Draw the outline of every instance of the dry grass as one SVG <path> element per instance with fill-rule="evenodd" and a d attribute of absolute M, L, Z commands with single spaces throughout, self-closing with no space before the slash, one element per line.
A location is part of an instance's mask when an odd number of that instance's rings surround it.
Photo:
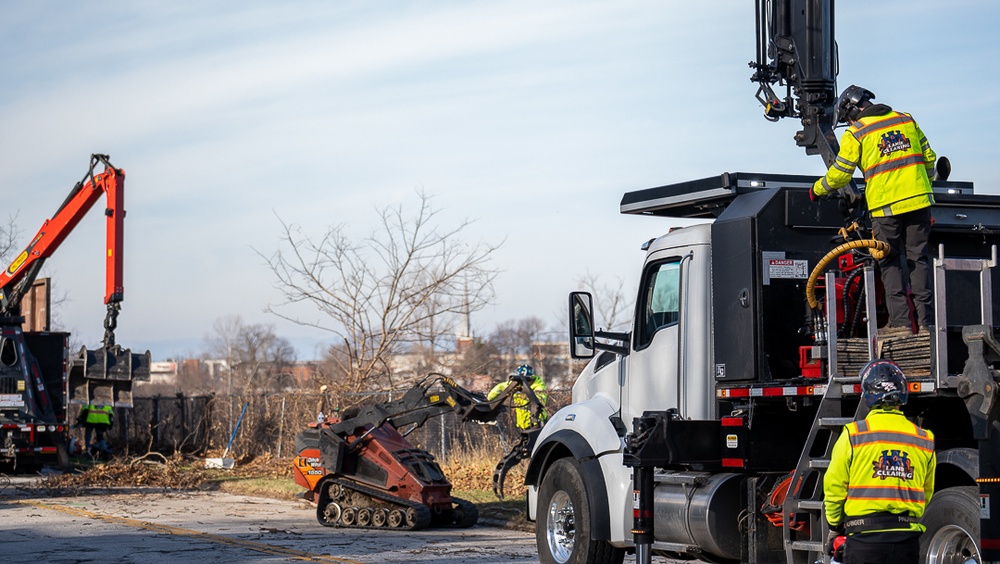
<path fill-rule="evenodd" d="M 484 447 L 473 450 L 467 450 L 455 452 L 445 461 L 441 463 L 442 470 L 455 489 L 462 490 L 481 490 L 492 492 L 492 477 L 496 465 L 504 455 L 504 451 L 491 447 Z M 505 482 L 505 495 L 517 495 L 524 481 L 526 465 L 526 461 L 523 461 L 508 472 Z"/>

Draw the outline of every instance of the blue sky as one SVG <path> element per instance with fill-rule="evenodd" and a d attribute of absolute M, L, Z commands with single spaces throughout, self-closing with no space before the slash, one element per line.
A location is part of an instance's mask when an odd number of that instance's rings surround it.
<path fill-rule="evenodd" d="M 623 192 L 734 171 L 822 174 L 822 161 L 799 150 L 792 140 L 798 122 L 769 123 L 762 118 L 747 64 L 754 56 L 754 2 L 729 0 L 697 2 L 135 2 L 1 1 L 0 35 L 0 156 L 2 215 L 16 213 L 25 238 L 33 234 L 83 175 L 91 152 L 107 153 L 127 174 L 126 292 L 117 340 L 161 359 L 197 352 L 216 318 L 239 313 L 247 322 L 273 323 L 309 359 L 327 336 L 265 314 L 264 307 L 281 299 L 261 257 L 276 250 L 283 220 L 318 235 L 329 225 L 344 224 L 360 236 L 370 230 L 376 207 L 413 201 L 417 188 L 432 194 L 446 224 L 475 218 L 470 237 L 505 242 L 497 257 L 496 303 L 472 319 L 477 334 L 488 334 L 497 322 L 535 315 L 556 325 L 567 294 L 588 271 L 611 284 L 620 276 L 631 289 L 642 255 L 638 245 L 670 227 L 666 220 L 620 216 L 617 206 Z M 973 180 L 979 192 L 1000 193 L 1000 149 L 990 133 L 1000 130 L 996 65 L 1000 51 L 995 29 L 1000 3 L 837 0 L 840 88 L 855 82 L 876 92 L 878 100 L 914 114 L 936 150 L 952 159 L 955 180 Z M 96 345 L 103 334 L 103 220 L 93 211 L 48 263 L 46 272 L 69 298 L 60 315 L 82 344 Z"/>

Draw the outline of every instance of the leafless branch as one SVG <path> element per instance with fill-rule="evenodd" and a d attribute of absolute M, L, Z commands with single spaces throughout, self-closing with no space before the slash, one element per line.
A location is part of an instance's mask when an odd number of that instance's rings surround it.
<path fill-rule="evenodd" d="M 299 324 L 329 332 L 339 337 L 328 355 L 344 376 L 343 386 L 353 390 L 374 389 L 389 382 L 389 358 L 412 345 L 431 341 L 443 330 L 451 330 L 458 315 L 479 310 L 491 302 L 496 271 L 491 260 L 499 245 L 483 242 L 469 243 L 464 237 L 471 223 L 468 219 L 450 227 L 443 227 L 431 196 L 418 190 L 416 206 L 395 205 L 379 209 L 377 226 L 366 237 L 355 239 L 349 236 L 345 225 L 331 226 L 317 239 L 303 233 L 303 229 L 280 219 L 282 231 L 280 248 L 269 256 L 262 255 L 274 275 L 284 301 L 268 306 L 270 312 Z M 319 315 L 313 320 L 289 311 L 291 305 L 310 303 Z"/>

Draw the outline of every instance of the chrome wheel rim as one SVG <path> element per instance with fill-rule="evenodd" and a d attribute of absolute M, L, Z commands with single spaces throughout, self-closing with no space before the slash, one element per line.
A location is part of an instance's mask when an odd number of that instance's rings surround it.
<path fill-rule="evenodd" d="M 551 556 L 559 563 L 564 563 L 568 561 L 573 551 L 575 536 L 575 523 L 573 503 L 569 495 L 564 491 L 558 491 L 552 497 L 548 508 L 548 512 L 546 536 Z"/>
<path fill-rule="evenodd" d="M 928 544 L 926 564 L 973 564 L 983 562 L 980 554 L 975 540 L 969 532 L 957 525 L 947 525 L 938 530 Z"/>

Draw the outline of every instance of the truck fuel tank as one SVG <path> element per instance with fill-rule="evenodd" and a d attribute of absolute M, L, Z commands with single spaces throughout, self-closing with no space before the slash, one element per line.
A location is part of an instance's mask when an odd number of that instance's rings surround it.
<path fill-rule="evenodd" d="M 744 503 L 742 475 L 726 473 L 718 474 L 696 473 L 668 473 L 655 475 L 654 504 L 654 542 L 680 545 L 672 548 L 683 551 L 683 547 L 697 547 L 710 554 L 725 559 L 739 560 L 741 556 L 741 540 L 743 536 L 739 529 L 739 515 Z"/>

